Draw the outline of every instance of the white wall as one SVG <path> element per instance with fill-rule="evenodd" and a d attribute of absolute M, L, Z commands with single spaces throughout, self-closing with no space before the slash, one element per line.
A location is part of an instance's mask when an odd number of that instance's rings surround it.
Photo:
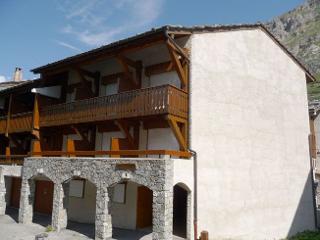
<path fill-rule="evenodd" d="M 309 130 L 305 73 L 261 30 L 235 31 L 198 34 L 192 36 L 191 61 L 191 148 L 198 152 L 198 202 L 199 230 L 209 230 L 210 239 L 280 239 L 306 229 L 314 229 L 314 218 L 311 185 L 309 173 L 310 169 L 308 146 L 308 138 Z"/>
<path fill-rule="evenodd" d="M 95 219 L 96 199 L 96 186 L 89 181 L 85 181 L 84 193 L 84 197 L 82 198 L 73 197 L 69 197 L 68 210 L 68 219 L 72 221 L 83 223 L 95 223 Z"/>
<path fill-rule="evenodd" d="M 128 182 L 126 188 L 126 198 L 125 203 L 118 203 L 112 202 L 111 209 L 112 221 L 113 227 L 127 229 L 136 229 L 136 223 L 137 201 L 137 192 L 138 184 L 132 182 Z"/>
<path fill-rule="evenodd" d="M 11 201 L 11 197 L 12 183 L 12 177 L 6 176 L 4 177 L 5 181 L 5 186 L 6 190 L 5 199 L 7 206 L 9 206 Z"/>

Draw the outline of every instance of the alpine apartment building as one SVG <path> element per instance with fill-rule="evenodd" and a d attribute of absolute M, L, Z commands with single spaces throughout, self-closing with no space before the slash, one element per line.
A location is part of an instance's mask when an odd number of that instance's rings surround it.
<path fill-rule="evenodd" d="M 208 230 L 211 239 L 281 239 L 303 230 L 315 228 L 314 202 L 308 138 L 310 134 L 306 82 L 315 79 L 261 24 L 251 25 L 209 26 L 193 27 L 165 26 L 31 70 L 40 76 L 38 80 L 23 81 L 0 90 L 0 152 L 1 156 L 0 175 L 0 214 L 4 214 L 7 207 L 19 208 L 19 223 L 26 224 L 33 222 L 34 213 L 51 215 L 51 225 L 57 232 L 67 227 L 69 222 L 95 224 L 95 239 L 107 239 L 112 237 L 114 228 L 135 230 L 146 229 L 152 232 L 152 239 L 166 240 L 175 237 L 196 240 L 202 230 Z"/>

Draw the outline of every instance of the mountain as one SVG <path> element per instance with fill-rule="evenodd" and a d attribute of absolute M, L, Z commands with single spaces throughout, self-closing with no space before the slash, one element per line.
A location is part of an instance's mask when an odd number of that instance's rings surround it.
<path fill-rule="evenodd" d="M 320 99 L 320 0 L 307 0 L 301 5 L 289 12 L 277 17 L 265 24 L 268 29 L 303 63 L 315 74 L 319 81 L 308 86 L 309 93 L 309 97 L 313 99 L 315 98 Z"/>

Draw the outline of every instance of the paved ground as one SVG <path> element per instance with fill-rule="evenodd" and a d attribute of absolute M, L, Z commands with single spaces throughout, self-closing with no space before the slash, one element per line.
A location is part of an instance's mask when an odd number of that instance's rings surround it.
<path fill-rule="evenodd" d="M 46 226 L 50 225 L 50 219 L 46 216 L 37 215 L 34 220 L 35 223 L 25 225 L 17 223 L 17 211 L 10 209 L 7 211 L 7 215 L 0 216 L 0 240 L 34 240 L 36 235 L 45 232 Z M 77 240 L 94 239 L 94 225 L 74 223 L 70 222 L 68 225 L 68 229 L 63 230 L 59 233 L 54 232 L 50 232 L 48 240 Z M 151 230 L 149 229 L 137 231 L 133 231 L 120 229 L 113 229 L 113 240 L 151 240 Z M 174 237 L 174 240 L 180 240 L 183 238 Z"/>

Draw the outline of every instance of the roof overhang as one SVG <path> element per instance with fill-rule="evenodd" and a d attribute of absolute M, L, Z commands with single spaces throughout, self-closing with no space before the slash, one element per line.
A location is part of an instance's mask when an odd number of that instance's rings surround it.
<path fill-rule="evenodd" d="M 259 23 L 259 24 L 224 25 L 210 25 L 186 27 L 182 26 L 175 26 L 167 25 L 159 28 L 155 28 L 151 30 L 126 39 L 111 43 L 107 45 L 73 56 L 31 70 L 34 74 L 58 71 L 82 64 L 89 63 L 94 60 L 97 61 L 104 58 L 116 56 L 119 54 L 132 50 L 136 50 L 140 48 L 147 47 L 158 42 L 165 41 L 169 34 L 177 37 L 186 36 L 196 33 L 206 33 L 226 31 L 260 29 L 264 32 L 307 74 L 306 75 L 307 82 L 317 81 L 316 79 L 309 69 L 308 69 L 267 29 L 264 25 Z"/>

